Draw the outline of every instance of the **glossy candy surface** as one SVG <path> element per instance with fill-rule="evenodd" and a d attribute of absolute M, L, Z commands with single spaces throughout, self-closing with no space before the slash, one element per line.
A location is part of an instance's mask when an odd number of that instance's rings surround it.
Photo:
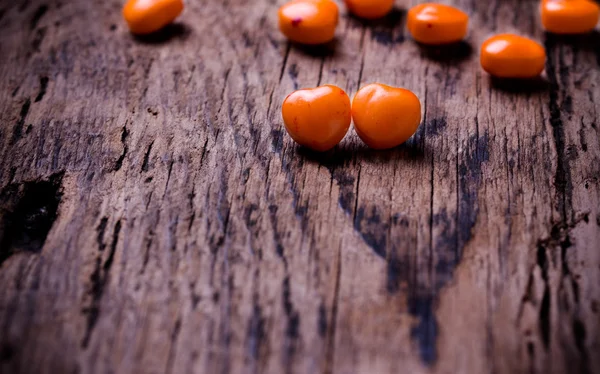
<path fill-rule="evenodd" d="M 341 88 L 331 85 L 326 85 L 315 88 L 298 90 L 289 95 L 284 101 L 282 107 L 282 114 L 286 130 L 297 143 L 317 151 L 326 151 L 332 148 L 342 140 L 348 131 L 351 121 L 351 104 L 348 96 Z"/>
<path fill-rule="evenodd" d="M 129 0 L 124 6 L 122 13 L 126 21 L 131 32 L 135 34 L 149 34 L 158 31 L 172 22 L 178 17 L 183 10 L 184 6 L 182 0 Z"/>
<path fill-rule="evenodd" d="M 600 6 L 594 2 L 589 0 L 543 0 L 541 3 L 541 13 L 542 23 L 545 29 L 550 32 L 560 34 L 573 34 L 586 33 L 592 31 L 598 22 L 600 14 Z"/>
<path fill-rule="evenodd" d="M 407 27 L 413 38 L 419 43 L 436 45 L 454 43 L 463 39 L 467 32 L 469 19 L 467 14 L 456 8 L 446 5 L 431 3 L 425 3 L 413 7 L 409 10 L 407 20 Z"/>
<path fill-rule="evenodd" d="M 400 145 L 410 138 L 418 129 L 421 119 L 421 104 L 416 95 L 410 91 L 402 88 L 397 88 L 381 84 L 370 84 L 359 90 L 353 99 L 352 108 L 352 114 L 355 129 L 360 138 L 370 147 L 376 149 L 387 149 Z"/>
<path fill-rule="evenodd" d="M 339 11 L 336 3 L 330 0 L 294 0 L 282 6 L 279 10 L 279 27 L 282 33 L 289 39 L 298 43 L 311 45 L 327 43 L 334 38 L 339 15 Z"/>
<path fill-rule="evenodd" d="M 546 58 L 545 50 L 540 44 L 527 38 L 512 34 L 499 34 L 490 38 L 483 43 L 481 49 L 480 62 L 483 69 L 493 76 L 504 78 L 532 78 L 538 76 L 544 69 Z"/>
<path fill-rule="evenodd" d="M 394 4 L 394 0 L 345 0 L 345 3 L 349 11 L 356 16 L 361 18 L 370 19 L 375 19 L 380 18 L 388 14 L 392 9 Z"/>

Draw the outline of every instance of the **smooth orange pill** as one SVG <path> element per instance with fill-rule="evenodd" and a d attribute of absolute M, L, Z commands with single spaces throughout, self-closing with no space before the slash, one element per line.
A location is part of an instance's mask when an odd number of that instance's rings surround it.
<path fill-rule="evenodd" d="M 184 7 L 182 0 L 128 0 L 123 9 L 123 15 L 128 25 L 131 32 L 135 34 L 149 34 L 159 30 L 171 23 L 180 15 Z"/>
<path fill-rule="evenodd" d="M 467 33 L 469 18 L 467 14 L 456 8 L 441 4 L 429 3 L 425 3 L 413 7 L 409 10 L 407 20 L 407 27 L 413 38 L 419 43 L 436 45 L 454 43 L 463 39 Z"/>
<path fill-rule="evenodd" d="M 544 0 L 541 4 L 541 12 L 542 24 L 547 31 L 558 34 L 577 34 L 590 32 L 595 28 L 600 16 L 600 7 L 595 2 L 587 0 Z"/>
<path fill-rule="evenodd" d="M 504 78 L 532 78 L 538 76 L 544 69 L 546 58 L 546 54 L 544 49 L 539 43 L 527 38 L 512 34 L 499 34 L 488 39 L 483 43 L 481 49 L 480 62 L 483 69 L 493 76 Z"/>
<path fill-rule="evenodd" d="M 353 99 L 352 108 L 352 114 L 355 129 L 360 138 L 370 147 L 376 149 L 388 149 L 400 145 L 410 138 L 418 129 L 421 119 L 421 103 L 415 94 L 406 89 L 393 87 L 377 83 L 368 85 L 359 90 Z"/>
<path fill-rule="evenodd" d="M 375 19 L 380 18 L 388 14 L 392 9 L 394 4 L 394 0 L 345 0 L 345 3 L 349 11 L 356 16 L 367 19 Z"/>
<path fill-rule="evenodd" d="M 282 33 L 289 39 L 298 43 L 313 45 L 326 43 L 334 39 L 336 26 L 338 22 L 339 12 L 338 7 L 335 2 L 328 0 L 294 0 L 282 6 L 279 10 L 279 27 Z"/>
<path fill-rule="evenodd" d="M 344 90 L 332 85 L 325 85 L 315 88 L 298 90 L 287 96 L 282 105 L 282 114 L 286 130 L 297 143 L 317 151 L 326 151 L 332 148 L 342 140 L 348 131 L 351 121 L 351 106 L 350 99 Z"/>

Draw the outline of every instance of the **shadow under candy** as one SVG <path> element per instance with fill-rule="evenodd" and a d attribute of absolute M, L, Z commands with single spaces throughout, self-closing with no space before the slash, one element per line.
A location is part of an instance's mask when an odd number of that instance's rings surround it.
<path fill-rule="evenodd" d="M 417 42 L 423 56 L 431 60 L 439 62 L 460 62 L 469 59 L 473 54 L 473 47 L 466 41 L 464 40 L 459 42 L 450 44 L 440 45 L 428 45 Z"/>
<path fill-rule="evenodd" d="M 134 35 L 135 40 L 144 44 L 157 45 L 164 44 L 171 41 L 175 39 L 185 40 L 191 33 L 191 29 L 186 25 L 182 23 L 172 23 L 157 31 L 153 33 L 144 35 Z"/>
<path fill-rule="evenodd" d="M 378 150 L 370 148 L 362 142 L 358 144 L 347 142 L 343 142 L 331 150 L 324 152 L 318 152 L 302 146 L 296 146 L 295 149 L 296 154 L 302 157 L 307 161 L 317 163 L 328 168 L 342 166 L 353 160 L 370 163 L 381 164 L 400 160 L 409 161 L 424 161 L 429 153 L 431 153 L 426 144 L 420 143 L 416 138 L 411 138 L 406 142 L 394 148 L 383 150 Z"/>
<path fill-rule="evenodd" d="M 303 54 L 312 57 L 327 57 L 332 56 L 336 53 L 339 43 L 337 39 L 334 39 L 329 42 L 324 44 L 310 45 L 302 44 L 300 43 L 290 42 L 292 47 Z"/>
<path fill-rule="evenodd" d="M 530 78 L 528 79 L 505 78 L 491 77 L 490 75 L 490 83 L 492 88 L 514 94 L 524 94 L 537 93 L 547 91 L 550 87 L 549 81 L 541 77 Z"/>

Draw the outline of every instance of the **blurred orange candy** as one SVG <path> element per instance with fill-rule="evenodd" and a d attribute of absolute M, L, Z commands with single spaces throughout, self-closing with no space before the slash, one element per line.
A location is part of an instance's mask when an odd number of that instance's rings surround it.
<path fill-rule="evenodd" d="M 359 90 L 353 99 L 352 108 L 352 115 L 356 132 L 363 141 L 370 147 L 376 149 L 388 149 L 400 145 L 410 138 L 418 129 L 421 119 L 421 104 L 416 95 L 407 89 L 398 88 L 376 83 L 368 85 Z"/>
<path fill-rule="evenodd" d="M 286 130 L 292 138 L 297 143 L 317 151 L 326 151 L 332 148 L 342 140 L 348 131 L 351 121 L 351 102 L 345 91 L 338 87 L 331 85 L 325 85 L 315 88 L 298 90 L 287 96 L 282 105 L 282 114 Z"/>
<path fill-rule="evenodd" d="M 158 31 L 175 20 L 183 10 L 184 6 L 182 0 L 129 0 L 124 6 L 123 11 L 123 15 L 128 25 L 131 32 L 135 34 L 149 34 Z"/>
<path fill-rule="evenodd" d="M 409 10 L 407 19 L 407 27 L 412 36 L 417 42 L 434 45 L 454 43 L 463 39 L 467 32 L 469 18 L 467 14 L 456 8 L 442 4 L 430 3 L 424 3 L 413 7 Z"/>
<path fill-rule="evenodd" d="M 375 19 L 380 18 L 388 14 L 392 9 L 394 4 L 394 0 L 345 0 L 345 3 L 351 13 L 358 17 L 369 19 Z"/>
<path fill-rule="evenodd" d="M 488 39 L 482 44 L 480 58 L 480 62 L 483 69 L 493 76 L 504 78 L 532 78 L 538 76 L 544 69 L 546 58 L 546 54 L 544 48 L 538 43 L 527 38 L 512 34 L 499 34 Z"/>
<path fill-rule="evenodd" d="M 558 34 L 575 34 L 586 33 L 592 31 L 598 22 L 600 14 L 600 7 L 595 2 L 588 0 L 543 0 L 541 4 L 541 12 L 542 24 L 547 31 Z"/>
<path fill-rule="evenodd" d="M 327 43 L 334 38 L 339 15 L 338 7 L 335 2 L 328 0 L 294 0 L 280 7 L 278 14 L 279 18 L 279 27 L 282 33 L 289 39 L 295 42 L 310 45 Z"/>

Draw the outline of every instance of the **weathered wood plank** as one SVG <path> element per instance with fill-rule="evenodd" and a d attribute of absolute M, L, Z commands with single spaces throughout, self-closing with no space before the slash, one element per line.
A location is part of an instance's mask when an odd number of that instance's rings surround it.
<path fill-rule="evenodd" d="M 0 83 L 0 104 L 0 285 L 0 372 L 272 373 L 507 372 L 599 373 L 600 309 L 600 143 L 598 139 L 600 33 L 566 39 L 542 33 L 537 16 L 538 1 L 452 1 L 472 16 L 470 37 L 456 49 L 424 48 L 413 43 L 405 32 L 405 9 L 417 2 L 399 1 L 395 10 L 383 20 L 367 22 L 342 14 L 335 44 L 310 50 L 287 43 L 277 30 L 276 8 L 284 1 L 216 1 L 188 4 L 180 22 L 154 38 L 132 38 L 120 18 L 120 2 L 52 1 L 32 0 L 19 3 L 0 1 Z M 299 148 L 286 136 L 280 120 L 281 101 L 292 90 L 331 82 L 354 94 L 361 85 L 377 81 L 409 88 L 423 100 L 423 125 L 407 145 L 385 152 L 369 151 L 352 131 L 337 149 L 321 156 Z M 534 85 L 493 81 L 479 69 L 477 50 L 483 39 L 496 32 L 517 32 L 539 39 L 548 51 L 544 80 Z"/>

